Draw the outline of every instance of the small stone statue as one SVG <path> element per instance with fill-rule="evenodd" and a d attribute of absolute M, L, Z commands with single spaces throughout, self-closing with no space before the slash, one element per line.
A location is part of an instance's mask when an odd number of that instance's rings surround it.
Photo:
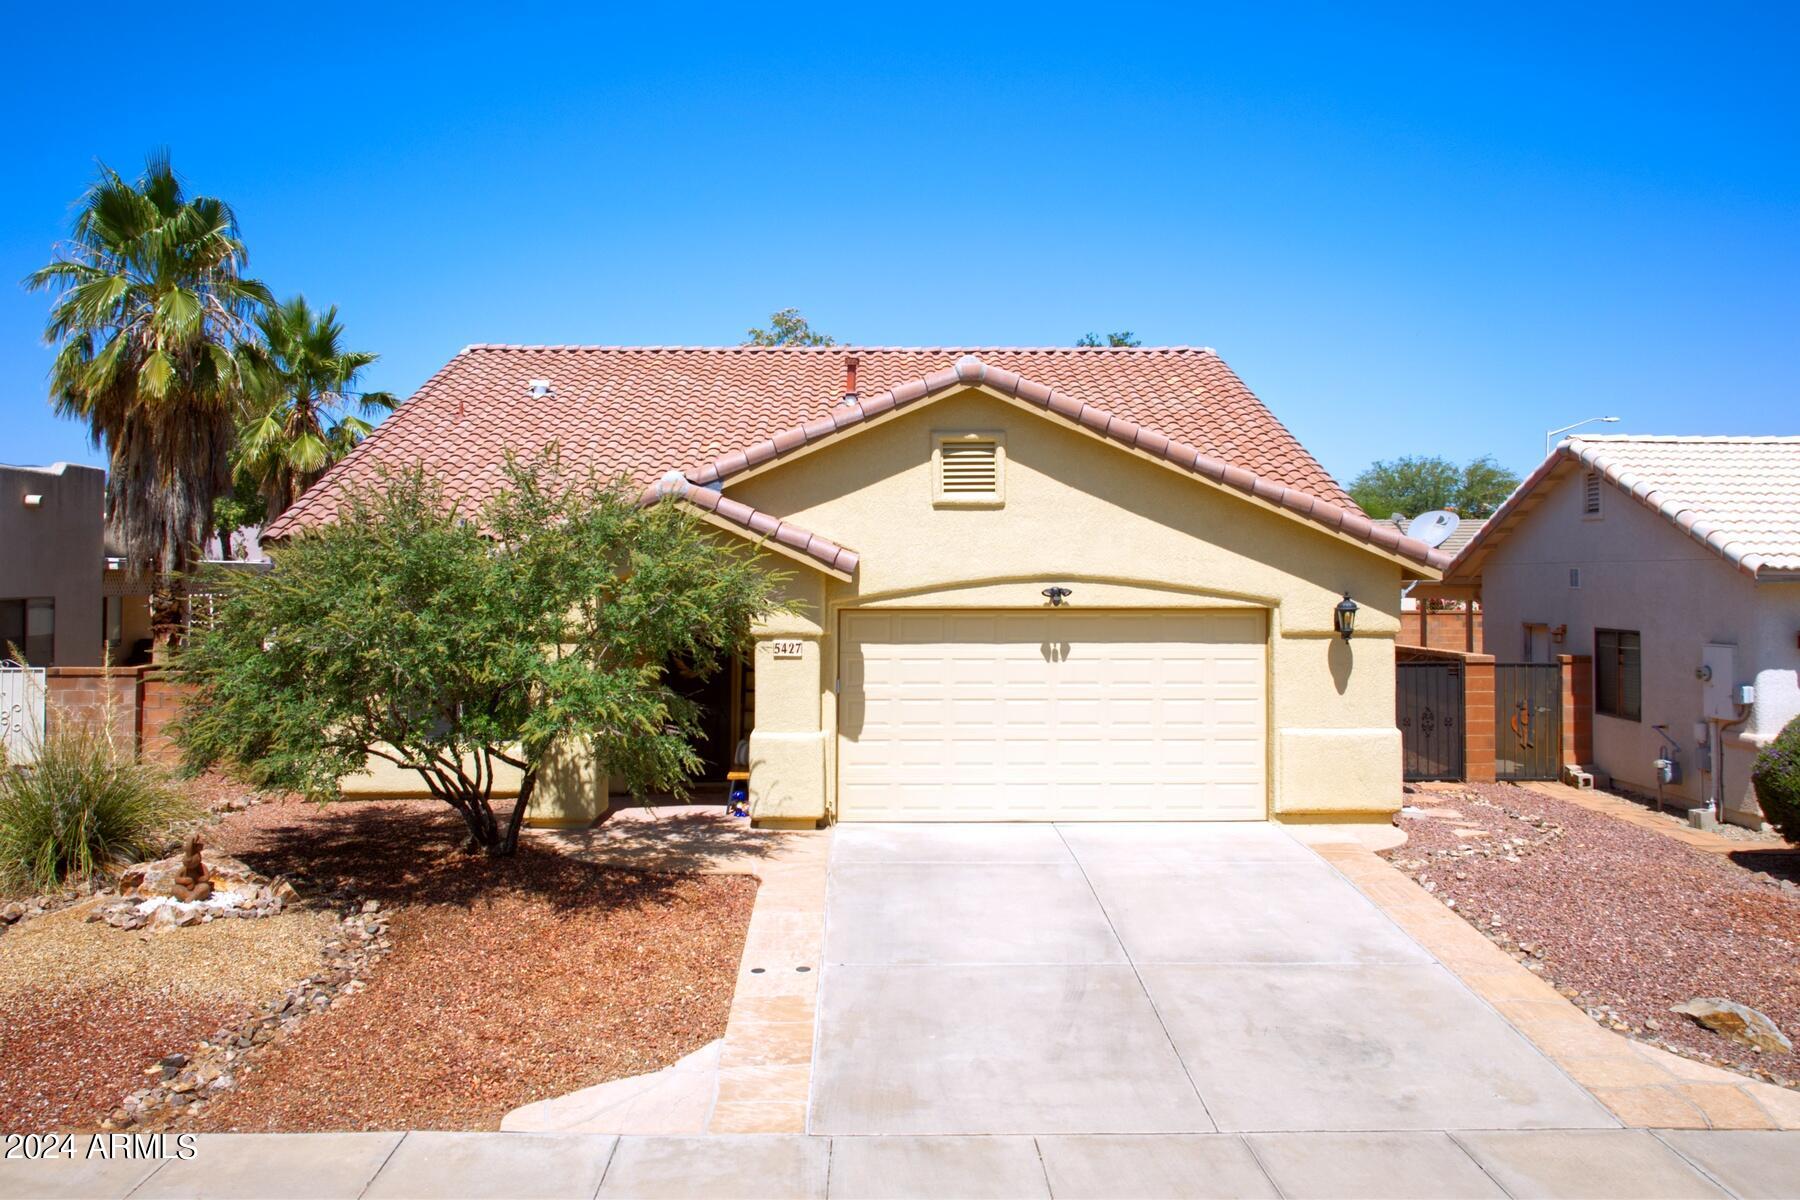
<path fill-rule="evenodd" d="M 182 866 L 172 885 L 172 892 L 177 901 L 192 902 L 208 899 L 213 893 L 213 885 L 202 859 L 203 842 L 197 833 L 188 837 L 184 844 Z"/>

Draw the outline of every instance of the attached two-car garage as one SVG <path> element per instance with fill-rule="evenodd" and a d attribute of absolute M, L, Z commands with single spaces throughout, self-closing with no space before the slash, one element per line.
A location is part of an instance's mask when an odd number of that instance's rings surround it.
<path fill-rule="evenodd" d="M 837 788 L 839 820 L 1260 820 L 1266 816 L 1266 618 L 1261 610 L 1087 611 L 1048 608 L 1028 611 L 877 611 L 844 613 L 840 628 Z"/>

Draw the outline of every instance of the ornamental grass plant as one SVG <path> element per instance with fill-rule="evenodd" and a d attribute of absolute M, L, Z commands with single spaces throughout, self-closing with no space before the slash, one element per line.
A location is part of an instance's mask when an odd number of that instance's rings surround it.
<path fill-rule="evenodd" d="M 192 814 L 193 808 L 158 768 L 138 761 L 130 748 L 117 747 L 110 735 L 110 712 L 100 719 L 59 720 L 50 735 L 32 738 L 27 761 L 0 763 L 0 884 L 9 889 L 49 889 L 73 880 L 88 879 L 114 866 L 161 852 L 170 825 Z"/>

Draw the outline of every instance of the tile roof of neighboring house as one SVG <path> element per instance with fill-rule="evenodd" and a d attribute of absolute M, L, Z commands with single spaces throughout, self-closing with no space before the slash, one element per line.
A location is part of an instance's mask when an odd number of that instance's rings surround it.
<path fill-rule="evenodd" d="M 1547 493 L 1545 481 L 1592 469 L 1619 491 L 1656 513 L 1742 571 L 1758 579 L 1800 578 L 1800 436 L 1756 437 L 1617 436 L 1574 437 L 1562 443 L 1492 516 L 1483 532 L 1463 549 L 1446 574 L 1461 580 L 1475 577 L 1492 546 Z"/>
<path fill-rule="evenodd" d="M 1448 560 L 1365 519 L 1340 486 L 1213 351 L 1199 347 L 1096 349 L 830 347 L 826 348 L 475 346 L 458 354 L 264 534 L 273 540 L 331 520 L 346 487 L 372 479 L 381 468 L 421 463 L 440 478 L 451 500 L 478 506 L 498 490 L 507 450 L 528 456 L 554 440 L 576 464 L 648 485 L 673 466 L 700 482 L 735 450 L 757 446 L 774 431 L 843 424 L 845 360 L 857 358 L 861 413 L 889 393 L 917 398 L 958 382 L 957 360 L 977 360 L 988 382 L 1017 379 L 1017 394 L 1096 430 L 1339 532 L 1434 568 Z M 548 381 L 549 395 L 533 395 L 533 380 Z"/>
<path fill-rule="evenodd" d="M 1486 519 L 1480 518 L 1462 517 L 1454 531 L 1437 548 L 1440 553 L 1452 559 L 1479 533 L 1486 523 Z M 1404 535 L 1413 518 L 1398 516 L 1376 523 L 1391 525 Z"/>

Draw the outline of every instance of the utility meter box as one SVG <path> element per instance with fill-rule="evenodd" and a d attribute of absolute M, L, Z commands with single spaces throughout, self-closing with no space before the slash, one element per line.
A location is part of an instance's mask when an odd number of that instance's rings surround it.
<path fill-rule="evenodd" d="M 1723 644 L 1706 644 L 1704 648 L 1699 674 L 1702 684 L 1702 712 L 1705 719 L 1733 721 L 1741 715 L 1736 705 L 1735 646 Z"/>

